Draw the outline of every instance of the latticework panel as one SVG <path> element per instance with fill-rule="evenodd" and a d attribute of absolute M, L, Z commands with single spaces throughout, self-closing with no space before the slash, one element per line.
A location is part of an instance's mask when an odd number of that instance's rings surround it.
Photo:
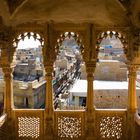
<path fill-rule="evenodd" d="M 18 109 L 14 110 L 15 112 L 15 117 L 16 133 L 16 139 L 18 140 L 18 139 L 22 140 L 27 139 L 31 139 L 35 140 L 33 139 L 39 140 L 43 138 L 44 137 L 43 133 L 44 129 L 44 124 L 43 126 L 44 122 L 43 119 L 44 110 L 16 110 Z"/>
<path fill-rule="evenodd" d="M 56 116 L 56 125 L 57 123 L 56 128 L 57 136 L 60 138 L 77 138 L 82 137 L 83 133 L 83 126 L 84 120 L 82 111 L 81 113 L 80 111 L 78 115 L 76 115 L 77 113 L 76 111 L 74 116 L 74 112 L 72 112 L 68 113 L 70 112 L 65 113 L 67 112 L 61 113 L 63 112 L 59 113 L 61 112 L 58 113 L 57 111 L 58 114 Z"/>
<path fill-rule="evenodd" d="M 100 134 L 102 138 L 113 138 L 120 139 L 122 135 L 122 122 L 123 124 L 122 119 L 122 117 L 114 116 L 112 117 L 102 117 L 100 121 Z"/>
<path fill-rule="evenodd" d="M 80 136 L 81 136 L 81 118 L 69 117 L 64 117 L 62 116 L 58 118 L 58 136 L 61 137 L 67 138 L 68 137 L 72 138 L 76 138 Z"/>
<path fill-rule="evenodd" d="M 120 112 L 114 111 L 116 112 L 110 111 L 106 111 L 102 112 L 98 111 L 96 114 L 96 123 L 97 133 L 97 137 L 100 139 L 112 139 L 110 140 L 124 139 L 125 129 L 126 122 L 125 119 L 126 121 L 126 116 L 125 112 Z"/>
<path fill-rule="evenodd" d="M 39 137 L 40 133 L 40 118 L 36 117 L 18 117 L 18 131 L 19 137 L 30 137 L 35 139 Z"/>

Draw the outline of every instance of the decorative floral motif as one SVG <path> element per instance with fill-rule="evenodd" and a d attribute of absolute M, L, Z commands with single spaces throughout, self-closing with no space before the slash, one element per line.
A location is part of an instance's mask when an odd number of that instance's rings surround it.
<path fill-rule="evenodd" d="M 40 119 L 36 117 L 37 118 L 33 117 L 18 117 L 18 129 L 19 137 L 29 137 L 34 138 L 34 139 L 39 137 L 40 129 Z"/>
<path fill-rule="evenodd" d="M 114 116 L 112 117 L 102 117 L 100 123 L 100 134 L 102 138 L 115 138 L 120 139 L 122 135 L 122 119 L 123 118 Z"/>
<path fill-rule="evenodd" d="M 79 138 L 77 137 L 81 136 L 81 118 L 71 117 L 64 117 L 62 116 L 58 118 L 58 135 L 59 137 L 68 138 Z"/>

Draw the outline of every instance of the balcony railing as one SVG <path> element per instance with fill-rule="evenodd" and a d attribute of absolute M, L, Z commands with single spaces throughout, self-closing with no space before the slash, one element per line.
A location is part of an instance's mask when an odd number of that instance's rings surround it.
<path fill-rule="evenodd" d="M 55 126 L 54 130 L 56 135 L 55 136 L 55 137 L 59 137 L 60 139 L 64 138 L 62 139 L 71 138 L 69 139 L 76 138 L 80 138 L 84 136 L 85 130 L 84 132 L 85 128 L 85 111 L 55 111 L 54 114 L 55 118 L 54 122 Z"/>
<path fill-rule="evenodd" d="M 29 110 L 25 110 L 19 109 L 21 110 L 17 109 L 19 110 L 14 110 L 15 125 L 16 133 L 16 139 L 36 139 L 40 140 L 44 138 L 42 138 L 44 131 L 44 117 L 43 113 L 44 115 L 44 110 L 33 110 L 35 109 Z"/>
<path fill-rule="evenodd" d="M 110 140 L 115 139 L 119 139 L 123 140 L 127 138 L 125 138 L 126 130 L 126 110 L 120 109 L 111 110 L 109 109 L 104 109 L 102 110 L 96 110 L 95 115 L 96 124 L 95 128 L 96 128 L 97 139 L 112 139 Z"/>
<path fill-rule="evenodd" d="M 103 109 L 103 110 L 99 109 L 95 109 L 95 120 L 96 138 L 101 140 L 102 139 L 111 139 L 115 140 L 119 139 L 124 140 L 126 135 L 126 110 L 121 109 L 123 110 L 118 109 L 114 110 Z M 36 139 L 40 140 L 44 139 L 45 135 L 46 120 L 44 116 L 45 112 L 45 110 L 40 110 L 28 109 L 24 110 L 20 109 L 16 109 L 12 111 L 14 112 L 15 133 L 16 139 Z M 84 139 L 86 134 L 86 129 L 85 131 L 86 126 L 85 115 L 85 110 L 78 110 L 76 111 L 70 110 L 68 111 L 54 111 L 54 138 L 57 139 Z"/>

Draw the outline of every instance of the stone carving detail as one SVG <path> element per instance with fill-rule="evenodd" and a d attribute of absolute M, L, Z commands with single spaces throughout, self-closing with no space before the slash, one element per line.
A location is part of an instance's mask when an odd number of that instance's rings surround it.
<path fill-rule="evenodd" d="M 35 139 L 39 137 L 40 129 L 40 118 L 36 117 L 18 117 L 18 131 L 19 137 L 28 137 L 33 138 Z"/>
<path fill-rule="evenodd" d="M 102 117 L 100 121 L 100 134 L 102 138 L 115 138 L 120 139 L 122 135 L 122 119 L 123 118 L 114 116 L 112 117 Z"/>
<path fill-rule="evenodd" d="M 34 38 L 35 42 L 36 40 L 40 42 L 41 47 L 45 46 L 44 45 L 44 40 L 38 33 L 28 32 L 23 32 L 25 33 L 21 33 L 18 37 L 13 40 L 13 46 L 17 48 L 18 46 L 18 44 L 20 40 L 24 41 L 24 40 L 27 36 L 29 40 L 31 37 Z"/>
<path fill-rule="evenodd" d="M 57 45 L 55 46 L 55 50 L 56 54 L 58 54 L 60 46 L 61 46 L 63 41 L 66 39 L 71 39 L 71 38 L 75 39 L 75 40 L 77 44 L 80 48 L 81 53 L 83 56 L 85 48 L 84 46 L 81 38 L 79 38 L 79 34 L 77 34 L 73 32 L 66 32 L 62 34 L 61 34 L 59 39 L 57 39 Z"/>
<path fill-rule="evenodd" d="M 136 57 L 140 57 L 140 31 L 138 29 L 134 29 L 137 30 L 133 32 L 133 38 L 132 42 L 133 46 L 132 50 L 133 52 L 131 55 L 132 59 Z"/>
<path fill-rule="evenodd" d="M 62 138 L 79 138 L 77 137 L 81 136 L 81 130 L 82 132 L 81 127 L 81 118 L 71 117 L 64 117 L 62 116 L 58 118 L 58 136 Z"/>
<path fill-rule="evenodd" d="M 108 37 L 112 38 L 113 36 L 117 38 L 116 39 L 118 38 L 121 42 L 123 45 L 123 50 L 125 55 L 127 56 L 128 54 L 128 41 L 126 37 L 127 36 L 125 36 L 118 32 L 114 31 L 107 31 L 100 33 L 101 34 L 97 37 L 96 46 L 96 52 L 98 55 L 100 48 L 100 44 L 104 37 L 106 39 Z"/>

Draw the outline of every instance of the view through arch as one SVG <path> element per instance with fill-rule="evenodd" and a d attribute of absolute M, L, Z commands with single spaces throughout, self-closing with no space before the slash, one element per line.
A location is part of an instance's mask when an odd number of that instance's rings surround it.
<path fill-rule="evenodd" d="M 81 98 L 80 95 L 80 91 L 79 93 L 80 88 L 82 88 L 82 86 L 77 86 L 82 78 L 86 79 L 86 75 L 81 75 L 84 73 L 81 73 L 84 67 L 84 63 L 82 57 L 83 46 L 82 45 L 82 40 L 79 39 L 79 35 L 73 32 L 66 32 L 59 37 L 61 38 L 57 40 L 57 43 L 61 45 L 58 46 L 58 54 L 56 60 L 54 64 L 54 78 L 53 82 L 54 96 L 55 101 L 54 104 L 55 109 L 60 110 L 75 110 L 84 109 L 84 108 L 86 105 L 86 98 L 82 96 Z M 75 90 L 78 89 L 79 89 L 79 90 Z"/>
<path fill-rule="evenodd" d="M 37 108 L 35 109 L 44 108 L 45 106 L 45 100 L 46 86 L 45 73 L 43 65 L 43 63 L 42 48 L 44 44 L 44 42 L 42 38 L 41 38 L 39 34 L 31 32 L 27 32 L 20 34 L 17 39 L 14 40 L 14 47 L 16 47 L 16 51 L 14 56 L 14 60 L 13 62 L 15 65 L 13 73 L 13 89 L 14 103 L 14 107 L 17 108 Z"/>
<path fill-rule="evenodd" d="M 99 45 L 99 51 L 96 68 L 94 75 L 94 79 L 95 79 L 94 83 L 95 103 L 96 108 L 109 109 L 123 109 L 127 108 L 128 100 L 128 72 L 126 62 L 126 58 L 124 52 L 124 43 L 123 45 L 121 41 L 125 38 L 119 33 L 114 31 L 108 31 L 101 34 L 102 39 Z"/>

